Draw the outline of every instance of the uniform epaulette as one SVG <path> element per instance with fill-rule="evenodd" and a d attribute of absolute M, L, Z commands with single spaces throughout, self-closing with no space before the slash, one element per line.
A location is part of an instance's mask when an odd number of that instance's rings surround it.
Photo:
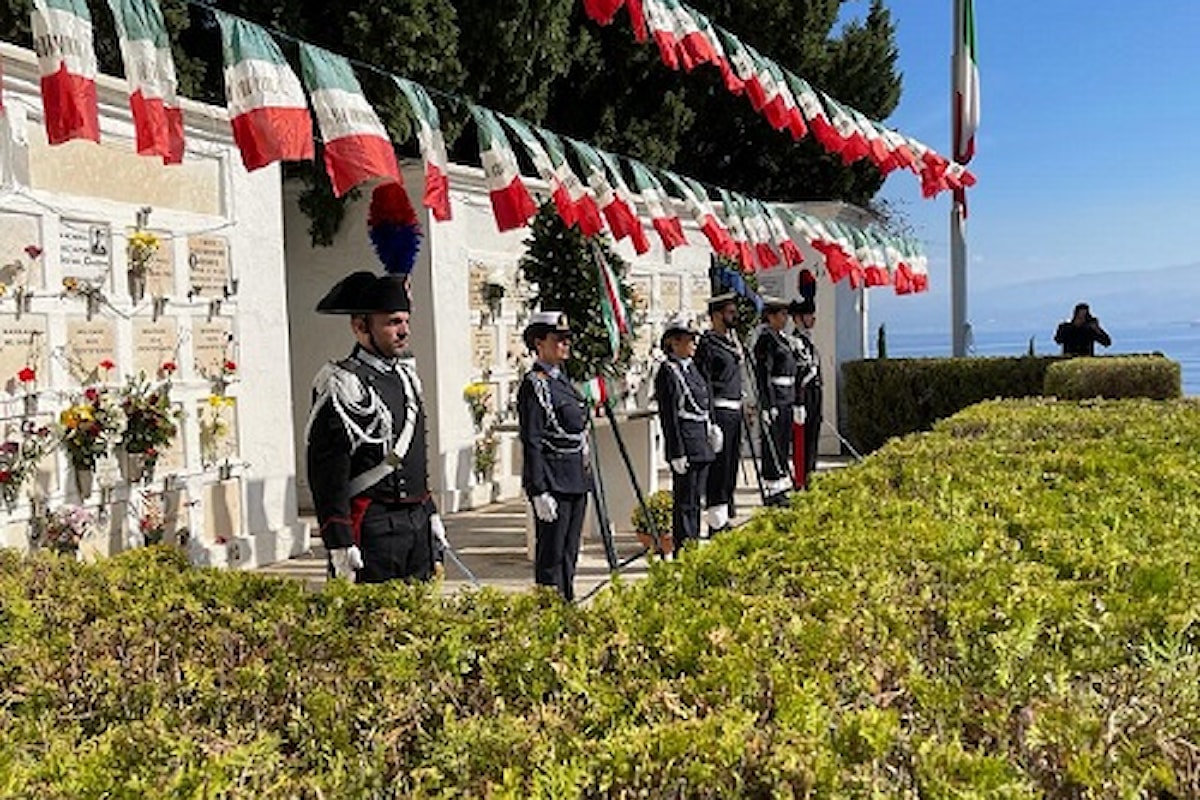
<path fill-rule="evenodd" d="M 361 379 L 343 362 L 328 362 L 320 369 L 314 378 L 313 389 L 315 396 L 320 399 L 334 393 L 342 403 L 361 404 L 365 399 L 365 392 Z"/>

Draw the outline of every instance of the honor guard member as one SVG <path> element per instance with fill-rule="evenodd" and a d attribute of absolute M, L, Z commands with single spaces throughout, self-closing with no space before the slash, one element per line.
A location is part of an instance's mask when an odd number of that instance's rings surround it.
<path fill-rule="evenodd" d="M 736 334 L 737 306 L 736 295 L 723 294 L 711 298 L 707 303 L 711 327 L 700 336 L 695 358 L 696 366 L 707 382 L 712 400 L 713 421 L 722 430 L 724 447 L 709 468 L 705 488 L 706 513 L 709 530 L 714 533 L 729 528 L 731 519 L 735 514 L 733 500 L 737 482 L 741 444 L 743 395 L 742 376 L 744 353 Z"/>
<path fill-rule="evenodd" d="M 655 392 L 667 459 L 672 472 L 672 494 L 673 500 L 672 531 L 676 552 L 699 539 L 701 499 L 710 465 L 716 457 L 715 451 L 723 449 L 720 437 L 710 417 L 710 399 L 707 382 L 694 363 L 698 332 L 687 319 L 675 318 L 667 322 L 660 344 L 666 356 L 655 377 Z"/>
<path fill-rule="evenodd" d="M 791 344 L 783 331 L 787 322 L 788 303 L 780 298 L 763 296 L 762 324 L 760 334 L 754 344 L 754 363 L 762 428 L 762 472 L 767 496 L 766 502 L 773 505 L 784 504 L 792 484 L 788 471 L 791 439 L 792 409 L 795 398 L 795 379 L 796 363 Z"/>
<path fill-rule="evenodd" d="M 819 353 L 813 341 L 813 330 L 816 319 L 816 308 L 814 299 L 793 300 L 788 309 L 795 325 L 792 340 L 797 364 L 795 390 L 796 394 L 793 409 L 793 422 L 802 429 L 802 438 L 794 444 L 795 482 L 798 488 L 807 488 L 816 467 L 818 442 L 822 420 L 822 380 Z"/>
<path fill-rule="evenodd" d="M 565 314 L 554 311 L 541 311 L 533 314 L 524 332 L 525 345 L 536 357 L 535 364 L 524 377 L 518 390 L 517 405 L 523 457 L 522 485 L 531 502 L 536 519 L 535 580 L 537 584 L 555 588 L 566 601 L 574 599 L 573 585 L 590 482 L 587 463 L 587 409 L 584 399 L 567 377 L 564 367 L 569 356 L 572 333 Z"/>
<path fill-rule="evenodd" d="M 348 358 L 325 365 L 314 379 L 314 401 L 307 427 L 309 478 L 323 542 L 329 553 L 331 576 L 369 583 L 398 579 L 428 580 L 433 574 L 435 543 L 444 544 L 445 531 L 428 488 L 425 419 L 420 382 L 410 360 L 402 359 L 409 336 L 410 301 L 406 283 L 401 277 L 361 271 L 353 273 L 335 285 L 317 305 L 317 313 L 349 315 L 356 344 Z"/>

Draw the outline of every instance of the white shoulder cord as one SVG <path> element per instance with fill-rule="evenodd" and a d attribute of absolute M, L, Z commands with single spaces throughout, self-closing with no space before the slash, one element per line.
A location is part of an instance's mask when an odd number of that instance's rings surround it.
<path fill-rule="evenodd" d="M 389 450 L 393 432 L 391 414 L 377 393 L 370 387 L 364 387 L 357 375 L 334 363 L 327 363 L 318 373 L 314 380 L 314 389 L 317 395 L 306 424 L 305 437 L 307 441 L 318 413 L 325 403 L 329 402 L 342 422 L 351 446 L 351 454 L 364 444 L 380 445 Z M 367 419 L 366 425 L 360 425 L 356 419 Z"/>
<path fill-rule="evenodd" d="M 671 369 L 680 385 L 682 391 L 678 408 L 678 413 L 680 417 L 694 421 L 709 422 L 708 411 L 700 406 L 687 384 L 682 371 L 675 362 L 667 360 L 667 364 Z M 685 399 L 695 411 L 690 411 L 685 408 Z"/>

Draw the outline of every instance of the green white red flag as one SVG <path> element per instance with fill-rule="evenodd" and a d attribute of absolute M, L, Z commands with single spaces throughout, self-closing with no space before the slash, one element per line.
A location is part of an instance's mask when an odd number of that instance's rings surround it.
<path fill-rule="evenodd" d="M 395 82 L 407 100 L 417 124 L 417 137 L 424 164 L 425 182 L 423 204 L 429 209 L 436 220 L 443 221 L 451 219 L 448 173 L 448 158 L 438 110 L 423 86 L 410 80 L 394 76 Z"/>
<path fill-rule="evenodd" d="M 599 152 L 587 144 L 573 139 L 567 139 L 568 143 L 574 151 L 585 171 L 585 179 L 595 195 L 600 210 L 608 224 L 614 239 L 619 240 L 630 237 L 636 244 L 638 233 L 644 242 L 645 237 L 634 210 L 624 198 L 620 196 L 611 181 Z"/>
<path fill-rule="evenodd" d="M 625 0 L 583 0 L 585 11 L 591 19 L 601 25 L 607 25 L 611 23 L 617 11 L 625 4 Z"/>
<path fill-rule="evenodd" d="M 953 153 L 955 161 L 964 165 L 970 162 L 975 152 L 975 138 L 980 120 L 980 83 L 977 56 L 973 0 L 955 0 L 955 43 L 953 56 L 954 66 L 954 103 L 953 116 L 954 120 Z"/>
<path fill-rule="evenodd" d="M 635 187 L 651 216 L 652 224 L 668 252 L 687 243 L 680 219 L 670 208 L 668 195 L 662 184 L 649 168 L 640 162 L 631 160 L 630 165 Z"/>
<path fill-rule="evenodd" d="M 537 132 L 545 145 L 546 152 L 552 163 L 557 181 L 565 187 L 573 207 L 570 215 L 585 236 L 594 236 L 605 228 L 597 203 L 567 160 L 565 148 L 561 138 L 553 132 L 538 127 Z"/>
<path fill-rule="evenodd" d="M 607 401 L 610 395 L 606 378 L 602 375 L 598 375 L 583 383 L 579 387 L 585 399 L 590 406 L 596 406 L 601 405 Z"/>
<path fill-rule="evenodd" d="M 551 187 L 551 196 L 560 217 L 567 226 L 576 225 L 577 219 L 575 206 L 565 185 L 560 180 L 548 153 L 529 125 L 519 119 L 502 114 L 497 114 L 498 118 L 512 131 L 530 159 L 539 175 Z"/>
<path fill-rule="evenodd" d="M 472 104 L 470 110 L 477 127 L 480 157 L 491 202 L 498 229 L 503 232 L 524 226 L 536 212 L 536 206 L 520 176 L 518 162 L 505 133 L 494 113 L 488 109 Z"/>
<path fill-rule="evenodd" d="M 703 186 L 691 179 L 685 178 L 670 171 L 663 171 L 662 174 L 667 183 L 685 203 L 695 223 L 708 240 L 713 250 L 719 254 L 728 257 L 736 257 L 738 250 L 728 230 L 718 218 L 712 203 Z"/>
<path fill-rule="evenodd" d="M 341 197 L 356 186 L 368 182 L 401 182 L 398 165 L 389 134 L 366 98 L 348 60 L 341 56 L 305 43 L 300 43 L 300 52 L 303 81 L 308 90 L 324 146 L 324 162 L 336 197 Z"/>
<path fill-rule="evenodd" d="M 34 0 L 31 21 L 33 46 L 38 58 L 45 125 L 49 144 L 56 145 L 75 139 L 81 139 L 99 142 L 99 119 L 96 86 L 97 63 L 94 49 L 92 20 L 85 0 Z"/>
<path fill-rule="evenodd" d="M 221 29 L 227 102 L 235 141 L 239 148 L 245 168 L 252 171 L 281 160 L 312 160 L 314 151 L 312 124 L 303 88 L 276 43 L 266 31 L 257 25 L 221 12 L 214 12 Z"/>
<path fill-rule="evenodd" d="M 593 240 L 592 245 L 593 256 L 597 267 L 597 272 L 601 315 L 608 335 L 611 353 L 615 359 L 619 353 L 620 335 L 630 333 L 627 310 L 621 297 L 617 277 L 599 245 Z"/>
<path fill-rule="evenodd" d="M 778 212 L 774 207 L 759 200 L 753 201 L 760 207 L 763 217 L 767 222 L 772 242 L 783 255 L 785 263 L 790 267 L 801 264 L 804 260 L 804 256 L 788 233 L 785 225 Z"/>
<path fill-rule="evenodd" d="M 650 245 L 636 210 L 633 196 L 622 174 L 617 157 L 605 151 L 592 148 L 599 157 L 604 165 L 608 175 L 609 182 L 613 187 L 614 191 L 624 207 L 628 209 L 632 222 L 629 232 L 630 238 L 636 253 L 640 255 L 649 251 Z"/>
<path fill-rule="evenodd" d="M 184 149 L 183 119 L 177 96 L 177 78 L 164 18 L 157 0 L 108 0 L 119 39 L 126 77 L 130 90 L 130 105 L 135 127 L 136 148 L 140 155 L 159 155 L 165 164 L 177 164 L 182 161 Z"/>

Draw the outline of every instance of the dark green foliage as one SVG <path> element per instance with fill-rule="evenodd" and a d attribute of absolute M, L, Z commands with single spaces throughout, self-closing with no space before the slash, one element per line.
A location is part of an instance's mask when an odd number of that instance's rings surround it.
<path fill-rule="evenodd" d="M 0 794 L 17 797 L 420 797 L 623 798 L 908 797 L 961 798 L 1197 797 L 1200 790 L 1193 749 L 1200 738 L 1200 571 L 1194 568 L 1200 538 L 1200 404 L 1189 401 L 1034 402 L 983 403 L 938 424 L 933 432 L 894 442 L 859 465 L 815 478 L 813 490 L 671 563 L 655 563 L 646 581 L 601 594 L 584 610 L 565 605 L 549 592 L 505 595 L 489 590 L 440 600 L 429 587 L 337 585 L 312 595 L 298 582 L 191 568 L 162 547 L 136 551 L 90 567 L 45 554 L 26 559 L 0 552 Z"/>
<path fill-rule="evenodd" d="M 1045 376 L 1044 394 L 1062 399 L 1077 400 L 1099 397 L 1114 399 L 1142 397 L 1159 400 L 1178 398 L 1182 396 L 1181 367 L 1179 363 L 1162 357 L 1139 356 L 1127 357 L 1078 358 L 1061 361 L 1050 366 Z"/>
<path fill-rule="evenodd" d="M 531 300 L 533 309 L 565 311 L 575 333 L 566 370 L 573 380 L 586 380 L 598 375 L 619 379 L 627 371 L 632 352 L 630 337 L 622 334 L 619 351 L 614 358 L 601 312 L 601 288 L 593 247 L 598 247 L 616 275 L 621 296 L 627 309 L 631 308 L 632 290 L 625 280 L 629 266 L 612 249 L 606 233 L 590 238 L 583 235 L 577 226 L 567 227 L 558 215 L 552 202 L 545 202 L 531 223 L 531 236 L 527 243 L 528 250 L 519 263 L 524 279 L 538 288 Z"/>
<path fill-rule="evenodd" d="M 842 366 L 842 391 L 847 412 L 846 423 L 848 439 L 859 451 L 870 452 L 882 446 L 889 438 L 929 429 L 935 422 L 983 400 L 998 398 L 1019 398 L 1041 395 L 1047 367 L 1057 358 L 973 358 L 891 359 L 882 357 L 878 359 L 848 362 Z"/>

